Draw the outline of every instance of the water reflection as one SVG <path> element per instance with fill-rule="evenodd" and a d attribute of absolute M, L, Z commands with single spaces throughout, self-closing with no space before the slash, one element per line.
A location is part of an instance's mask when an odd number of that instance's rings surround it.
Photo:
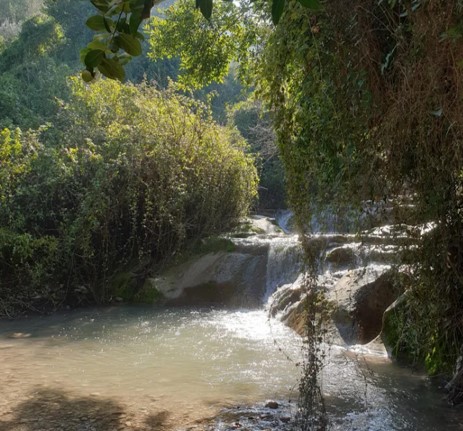
<path fill-rule="evenodd" d="M 174 427 L 214 414 L 222 407 L 257 403 L 269 398 L 283 399 L 296 398 L 299 371 L 295 364 L 301 360 L 301 343 L 298 337 L 277 321 L 268 319 L 264 311 L 197 309 L 158 309 L 139 307 L 115 307 L 72 312 L 45 317 L 2 323 L 0 331 L 0 385 L 2 396 L 0 400 L 0 431 L 39 429 L 56 429 L 50 426 L 40 428 L 16 427 L 29 412 L 48 411 L 57 423 L 69 412 L 69 420 L 76 420 L 73 409 L 68 408 L 72 403 L 86 411 L 92 403 L 97 412 L 88 411 L 83 416 L 90 420 L 104 411 L 123 411 L 124 418 L 117 417 L 107 425 L 103 416 L 100 429 L 105 430 L 138 420 L 138 429 L 150 429 L 148 424 L 158 423 L 160 428 Z M 327 348 L 327 359 L 323 374 L 323 388 L 334 430 L 450 430 L 462 430 L 463 416 L 461 411 L 449 407 L 427 379 L 390 363 L 379 355 L 372 360 L 332 345 Z M 30 334 L 30 337 L 8 338 L 13 333 Z"/>

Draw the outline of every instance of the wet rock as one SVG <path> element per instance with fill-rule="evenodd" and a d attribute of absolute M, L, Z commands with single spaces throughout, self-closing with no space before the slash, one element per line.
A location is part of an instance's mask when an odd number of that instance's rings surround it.
<path fill-rule="evenodd" d="M 296 413 L 296 406 L 284 400 L 268 400 L 267 404 L 271 402 L 277 404 L 279 408 L 273 408 L 263 404 L 252 406 L 242 406 L 231 409 L 225 409 L 211 422 L 209 422 L 204 430 L 211 431 L 228 431 L 234 429 L 254 431 L 292 431 L 293 429 L 290 418 Z"/>
<path fill-rule="evenodd" d="M 394 282 L 393 274 L 387 266 L 374 266 L 350 271 L 343 277 L 339 281 L 328 294 L 328 298 L 333 305 L 332 319 L 344 341 L 348 344 L 364 344 L 374 339 L 381 332 L 384 311 L 402 294 L 401 286 Z"/>
<path fill-rule="evenodd" d="M 355 252 L 352 247 L 347 246 L 342 247 L 338 247 L 331 250 L 326 254 L 325 261 L 327 263 L 331 266 L 338 269 L 343 268 L 353 268 L 357 261 L 357 257 Z"/>
<path fill-rule="evenodd" d="M 266 402 L 265 407 L 273 409 L 278 409 L 279 407 L 279 403 L 273 400 L 270 400 Z"/>
<path fill-rule="evenodd" d="M 272 296 L 269 302 L 269 312 L 272 317 L 276 317 L 277 313 L 282 321 L 286 321 L 291 313 L 291 309 L 296 303 L 300 301 L 304 292 L 302 284 L 302 277 L 300 276 L 294 283 L 285 285 L 280 287 Z"/>
<path fill-rule="evenodd" d="M 298 334 L 302 336 L 306 336 L 307 301 L 308 295 L 303 295 L 301 299 L 288 309 L 286 315 L 282 320 L 286 325 L 292 329 Z"/>

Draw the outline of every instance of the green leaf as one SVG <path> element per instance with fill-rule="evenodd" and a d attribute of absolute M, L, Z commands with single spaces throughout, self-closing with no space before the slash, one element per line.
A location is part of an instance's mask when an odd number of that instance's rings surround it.
<path fill-rule="evenodd" d="M 208 20 L 210 20 L 212 13 L 213 4 L 213 0 L 199 0 L 195 3 L 198 5 L 201 12 L 204 17 Z"/>
<path fill-rule="evenodd" d="M 111 33 L 112 31 L 110 24 L 114 27 L 115 23 L 111 19 L 104 17 L 104 24 L 105 28 L 108 33 Z"/>
<path fill-rule="evenodd" d="M 105 51 L 108 48 L 106 43 L 103 42 L 98 40 L 93 40 L 86 46 L 90 49 L 97 50 L 101 50 Z"/>
<path fill-rule="evenodd" d="M 116 26 L 116 30 L 120 33 L 130 33 L 129 23 L 128 25 L 125 18 L 122 18 L 117 24 Z"/>
<path fill-rule="evenodd" d="M 83 64 L 86 56 L 91 50 L 91 49 L 87 47 L 80 50 L 80 60 Z"/>
<path fill-rule="evenodd" d="M 124 68 L 122 66 L 118 61 L 112 59 L 104 58 L 101 62 L 97 67 L 100 72 L 105 76 L 111 79 L 116 79 L 120 81 L 123 81 L 125 74 Z"/>
<path fill-rule="evenodd" d="M 92 69 L 100 64 L 103 59 L 104 59 L 105 55 L 104 51 L 103 51 L 99 49 L 93 49 L 95 50 L 90 50 L 86 55 L 84 61 L 85 65 L 90 69 Z"/>
<path fill-rule="evenodd" d="M 106 27 L 104 17 L 101 15 L 95 15 L 87 19 L 86 24 L 89 28 L 93 30 L 98 31 L 106 30 Z"/>
<path fill-rule="evenodd" d="M 276 25 L 277 25 L 283 13 L 285 4 L 285 0 L 273 0 L 272 5 L 272 20 L 275 26 Z"/>
<path fill-rule="evenodd" d="M 137 34 L 138 30 L 139 27 L 143 19 L 142 18 L 142 12 L 141 10 L 139 11 L 137 10 L 133 12 L 132 13 L 129 20 L 129 25 L 130 33 L 135 36 Z"/>
<path fill-rule="evenodd" d="M 119 35 L 115 37 L 115 41 L 119 47 L 120 47 L 129 54 L 133 56 L 138 56 L 142 53 L 142 49 L 140 41 L 135 37 L 129 34 L 124 33 L 120 33 Z"/>
<path fill-rule="evenodd" d="M 108 11 L 110 4 L 110 0 L 91 0 L 91 2 L 96 8 L 105 13 Z"/>
<path fill-rule="evenodd" d="M 312 10 L 321 10 L 322 8 L 322 6 L 319 0 L 296 0 L 303 6 Z"/>

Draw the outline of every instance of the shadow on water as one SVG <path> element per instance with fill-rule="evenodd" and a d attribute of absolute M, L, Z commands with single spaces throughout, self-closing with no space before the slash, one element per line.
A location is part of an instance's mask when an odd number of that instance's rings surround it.
<path fill-rule="evenodd" d="M 166 431 L 171 428 L 168 423 L 170 412 L 163 410 L 148 413 L 140 417 L 136 417 L 126 410 L 125 406 L 112 399 L 95 396 L 78 397 L 59 389 L 39 389 L 29 394 L 29 399 L 22 402 L 9 414 L 0 419 L 0 431 L 112 431 L 136 429 L 146 431 L 151 430 Z"/>

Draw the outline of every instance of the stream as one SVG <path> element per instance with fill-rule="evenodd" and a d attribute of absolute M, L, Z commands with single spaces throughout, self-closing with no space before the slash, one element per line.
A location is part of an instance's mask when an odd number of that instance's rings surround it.
<path fill-rule="evenodd" d="M 11 408 L 10 420 L 22 419 L 15 416 L 22 402 L 43 392 L 62 394 L 72 398 L 93 397 L 114 400 L 136 415 L 140 412 L 169 412 L 170 420 L 178 425 L 215 414 L 219 408 L 241 404 L 250 404 L 269 398 L 295 398 L 298 379 L 297 367 L 286 356 L 298 359 L 301 342 L 292 331 L 276 320 L 270 322 L 264 310 L 164 309 L 122 306 L 71 312 L 45 317 L 2 323 L 0 338 L 0 370 L 1 406 Z M 21 333 L 26 338 L 10 339 L 8 335 Z M 284 346 L 285 353 L 278 351 L 278 345 Z"/>
<path fill-rule="evenodd" d="M 270 318 L 264 307 L 222 306 L 174 307 L 130 306 L 122 305 L 61 312 L 54 315 L 0 322 L 0 431 L 61 430 L 91 431 L 134 430 L 292 430 L 296 406 L 302 343 L 300 337 L 277 319 Z M 322 382 L 332 429 L 354 431 L 420 430 L 463 430 L 463 411 L 447 406 L 442 392 L 424 376 L 393 364 L 382 354 L 343 345 L 327 345 Z M 258 268 L 256 252 L 248 252 L 254 242 L 261 251 L 266 243 L 267 267 L 256 272 L 267 279 L 259 289 L 261 302 L 265 303 L 272 292 L 286 282 L 293 283 L 296 271 L 288 270 L 295 254 L 287 244 L 295 238 L 262 235 L 257 238 L 237 239 L 239 262 L 245 262 L 244 249 Z M 269 399 L 278 401 L 279 409 L 267 408 L 264 403 Z M 252 288 L 252 274 L 246 274 L 246 281 Z M 233 259 L 233 254 L 227 254 L 227 266 Z M 214 260 L 215 270 L 224 265 Z M 280 270 L 275 260 L 283 262 Z M 247 284 L 242 291 L 249 292 Z M 242 276 L 237 282 L 244 283 Z"/>

